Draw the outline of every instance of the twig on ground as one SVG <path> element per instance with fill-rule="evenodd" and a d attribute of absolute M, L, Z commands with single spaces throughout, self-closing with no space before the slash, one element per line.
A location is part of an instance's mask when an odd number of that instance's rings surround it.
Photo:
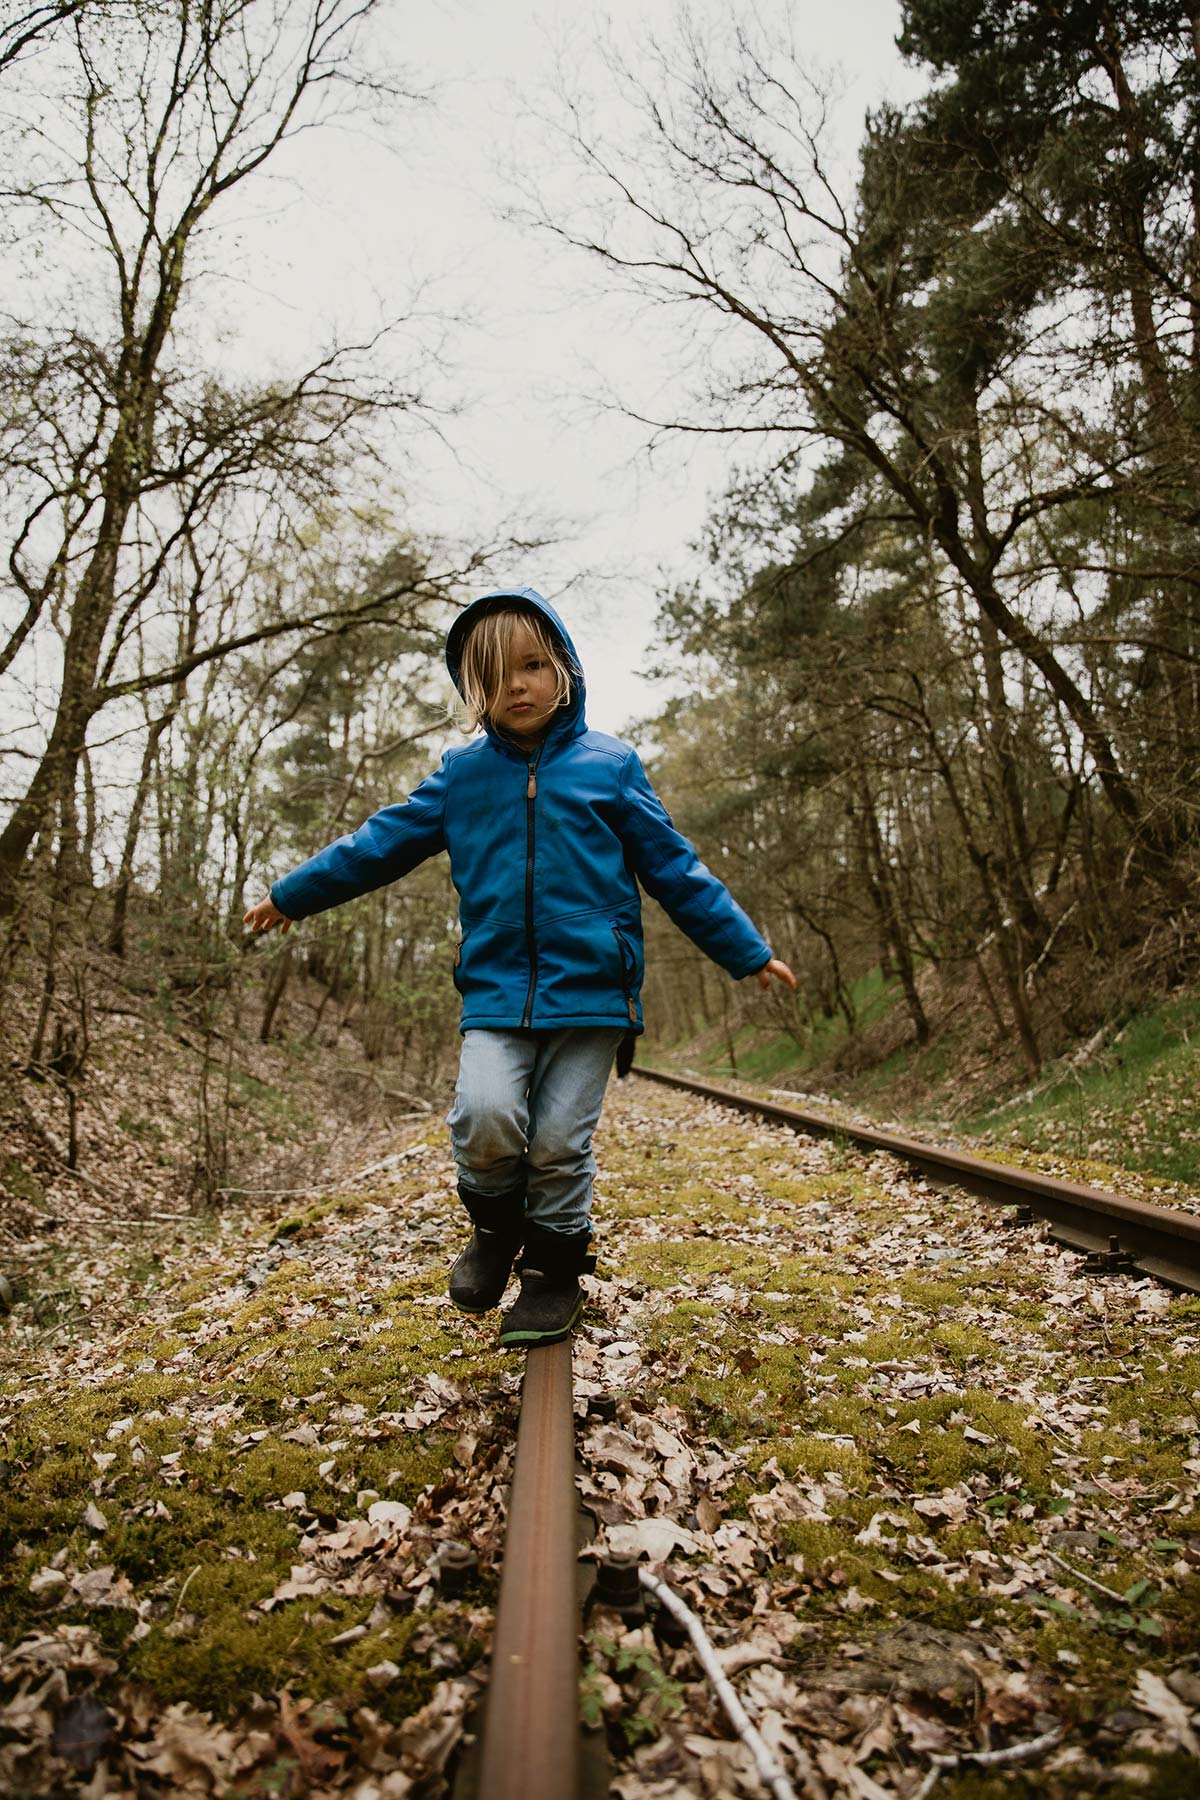
<path fill-rule="evenodd" d="M 1043 1549 L 1041 1553 L 1073 1577 L 1107 1598 L 1122 1605 L 1126 1604 L 1124 1595 L 1101 1583 L 1080 1570 L 1075 1568 L 1065 1560 L 1049 1549 Z"/>
<path fill-rule="evenodd" d="M 221 1187 L 214 1191 L 224 1196 L 257 1197 L 307 1197 L 336 1191 L 388 1168 L 407 1159 L 408 1151 L 401 1151 L 355 1171 L 335 1181 L 315 1186 L 292 1188 L 245 1188 Z M 407 1119 L 425 1118 L 424 1113 L 403 1116 Z"/>
<path fill-rule="evenodd" d="M 195 1576 L 201 1573 L 203 1565 L 196 1565 L 186 1577 L 177 1596 L 173 1612 L 173 1618 L 178 1617 L 180 1607 L 188 1588 Z"/>
<path fill-rule="evenodd" d="M 926 1800 L 942 1774 L 970 1765 L 986 1769 L 1016 1766 L 1041 1756 L 1061 1742 L 1065 1734 L 1064 1728 L 1058 1725 L 1036 1738 L 991 1751 L 968 1751 L 950 1754 L 933 1754 L 931 1758 L 932 1766 L 921 1785 L 911 1796 L 911 1800 Z"/>
<path fill-rule="evenodd" d="M 732 1724 L 753 1757 L 760 1776 L 776 1800 L 796 1800 L 794 1788 L 750 1718 L 717 1659 L 713 1646 L 696 1614 L 674 1591 L 644 1568 L 638 1570 L 641 1582 L 688 1632 L 692 1645 Z"/>

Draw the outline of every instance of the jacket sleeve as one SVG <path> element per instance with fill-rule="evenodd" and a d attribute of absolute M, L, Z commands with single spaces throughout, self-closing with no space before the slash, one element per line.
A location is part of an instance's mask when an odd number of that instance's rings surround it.
<path fill-rule="evenodd" d="M 381 809 L 354 832 L 335 841 L 273 884 L 269 894 L 274 904 L 288 919 L 298 920 L 315 915 L 402 877 L 424 860 L 445 848 L 443 825 L 448 774 L 446 757 L 439 767 L 416 788 L 407 801 Z"/>
<path fill-rule="evenodd" d="M 677 831 L 650 783 L 638 756 L 632 750 L 621 769 L 621 833 L 628 857 L 641 884 L 695 944 L 737 980 L 762 969 L 771 958 L 771 949 L 725 886 L 701 860 L 694 846 Z"/>

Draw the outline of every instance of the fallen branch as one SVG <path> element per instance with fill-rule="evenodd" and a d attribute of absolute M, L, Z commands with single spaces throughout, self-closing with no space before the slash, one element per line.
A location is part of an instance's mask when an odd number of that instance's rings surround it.
<path fill-rule="evenodd" d="M 1042 1554 L 1071 1576 L 1105 1597 L 1121 1605 L 1126 1605 L 1125 1596 L 1094 1579 L 1082 1571 L 1075 1568 L 1051 1550 L 1043 1548 Z"/>
<path fill-rule="evenodd" d="M 420 1114 L 432 1113 L 434 1109 L 432 1103 L 403 1089 L 387 1086 L 376 1071 L 365 1067 L 342 1068 L 339 1072 L 342 1076 L 363 1079 L 372 1083 L 380 1095 L 385 1098 L 405 1101 L 419 1109 Z"/>
<path fill-rule="evenodd" d="M 794 1788 L 746 1712 L 737 1694 L 722 1669 L 713 1646 L 696 1614 L 674 1591 L 644 1568 L 638 1570 L 641 1583 L 687 1631 L 698 1658 L 741 1740 L 750 1751 L 762 1780 L 776 1800 L 796 1800 Z"/>
<path fill-rule="evenodd" d="M 932 1766 L 921 1785 L 911 1796 L 911 1800 L 926 1800 L 942 1774 L 970 1765 L 986 1769 L 1016 1766 L 1034 1760 L 1058 1745 L 1066 1734 L 1062 1726 L 1056 1727 L 1034 1739 L 1010 1745 L 994 1751 L 968 1751 L 944 1755 L 935 1753 L 931 1757 Z"/>
<path fill-rule="evenodd" d="M 222 1196 L 255 1197 L 269 1196 L 276 1197 L 308 1197 L 338 1191 L 354 1182 L 359 1181 L 390 1167 L 406 1159 L 410 1152 L 406 1150 L 394 1154 L 351 1173 L 335 1181 L 315 1186 L 292 1188 L 261 1188 L 255 1189 L 227 1187 L 218 1188 L 214 1191 Z M 405 1115 L 411 1119 L 424 1118 L 425 1113 Z"/>

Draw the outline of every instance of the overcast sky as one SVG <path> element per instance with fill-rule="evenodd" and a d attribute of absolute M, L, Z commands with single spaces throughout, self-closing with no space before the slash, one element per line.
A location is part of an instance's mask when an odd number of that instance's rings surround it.
<path fill-rule="evenodd" d="M 556 54 L 584 86 L 600 79 L 594 41 L 606 28 L 568 0 L 428 0 L 387 8 L 375 30 L 379 46 L 437 92 L 428 106 L 399 109 L 384 129 L 334 127 L 299 139 L 273 168 L 239 227 L 238 282 L 228 293 L 262 359 L 304 350 L 315 334 L 369 330 L 405 306 L 418 283 L 422 313 L 463 317 L 446 336 L 446 373 L 423 369 L 435 392 L 457 398 L 462 410 L 443 422 L 445 443 L 428 434 L 412 434 L 399 474 L 417 533 L 433 530 L 462 543 L 488 542 L 502 519 L 527 532 L 550 520 L 565 534 L 554 548 L 495 575 L 558 595 L 584 657 L 593 725 L 613 732 L 657 704 L 653 689 L 638 678 L 652 634 L 658 585 L 687 573 L 689 550 L 725 471 L 723 444 L 643 454 L 644 429 L 583 399 L 605 384 L 631 396 L 661 393 L 673 350 L 670 315 L 647 313 L 637 319 L 595 296 L 596 270 L 504 219 L 514 195 L 506 170 L 542 152 L 530 112 L 545 94 Z M 894 50 L 900 10 L 893 0 L 801 1 L 790 12 L 795 35 L 842 89 L 835 124 L 849 165 L 867 107 L 912 91 L 914 79 Z M 644 28 L 668 35 L 676 9 L 668 0 L 618 0 L 607 11 L 610 34 L 627 48 Z M 695 0 L 693 15 L 727 22 L 741 1 Z"/>

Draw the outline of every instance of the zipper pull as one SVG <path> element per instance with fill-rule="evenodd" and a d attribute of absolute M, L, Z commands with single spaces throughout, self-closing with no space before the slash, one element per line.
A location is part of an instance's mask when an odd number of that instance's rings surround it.
<path fill-rule="evenodd" d="M 535 766 L 532 762 L 529 767 L 528 781 L 527 785 L 526 796 L 528 800 L 533 800 L 536 796 L 537 791 Z"/>

